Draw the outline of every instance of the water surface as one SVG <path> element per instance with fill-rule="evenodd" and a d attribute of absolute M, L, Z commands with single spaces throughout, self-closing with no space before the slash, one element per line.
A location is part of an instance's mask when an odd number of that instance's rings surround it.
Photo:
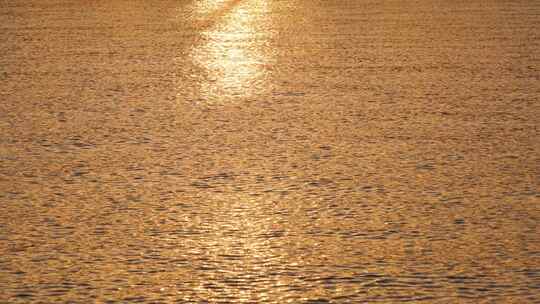
<path fill-rule="evenodd" d="M 341 1 L 264 0 L 56 1 L 3 1 L 0 15 L 0 302 L 269 303 L 397 303 L 401 302 L 454 303 L 540 303 L 539 171 L 540 5 L 532 1 Z"/>

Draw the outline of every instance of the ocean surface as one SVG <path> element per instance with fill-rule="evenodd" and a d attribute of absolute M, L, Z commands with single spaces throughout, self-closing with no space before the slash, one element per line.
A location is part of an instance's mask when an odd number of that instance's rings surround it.
<path fill-rule="evenodd" d="M 540 1 L 524 1 L 220 0 L 93 0 L 0 1 L 0 303 L 540 303 Z"/>

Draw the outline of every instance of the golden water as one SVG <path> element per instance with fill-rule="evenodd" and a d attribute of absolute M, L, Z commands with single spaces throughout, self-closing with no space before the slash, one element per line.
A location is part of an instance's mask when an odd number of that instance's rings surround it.
<path fill-rule="evenodd" d="M 433 302 L 438 303 L 540 303 L 539 165 L 540 3 L 533 1 L 348 1 L 261 0 L 45 1 L 2 1 L 0 9 L 0 303 L 30 302 L 293 303 Z"/>

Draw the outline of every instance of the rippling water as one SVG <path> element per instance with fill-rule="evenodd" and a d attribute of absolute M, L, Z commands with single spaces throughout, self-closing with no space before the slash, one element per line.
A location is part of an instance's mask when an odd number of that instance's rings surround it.
<path fill-rule="evenodd" d="M 539 165 L 540 5 L 534 1 L 347 1 L 260 0 L 46 1 L 3 1 L 0 10 L 0 302 L 148 302 L 357 303 L 361 302 L 508 303 L 540 303 Z"/>

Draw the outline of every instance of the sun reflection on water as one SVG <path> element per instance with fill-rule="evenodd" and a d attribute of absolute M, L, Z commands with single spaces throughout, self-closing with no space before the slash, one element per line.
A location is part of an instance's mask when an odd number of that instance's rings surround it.
<path fill-rule="evenodd" d="M 283 263 L 283 254 L 273 246 L 269 236 L 276 232 L 276 222 L 283 220 L 271 211 L 276 202 L 263 198 L 255 198 L 242 194 L 228 194 L 224 193 L 215 195 L 212 200 L 213 207 L 217 212 L 212 213 L 216 218 L 209 218 L 207 224 L 208 236 L 204 241 L 207 251 L 201 254 L 205 256 L 208 261 L 222 261 L 217 265 L 212 265 L 218 269 L 212 276 L 211 284 L 202 281 L 197 288 L 201 293 L 209 294 L 211 299 L 218 301 L 225 297 L 234 297 L 236 302 L 243 302 L 264 301 L 268 296 L 264 289 L 252 290 L 241 287 L 268 281 L 271 277 L 270 273 L 276 266 Z"/>
<path fill-rule="evenodd" d="M 268 66 L 270 62 L 271 51 L 268 47 L 270 35 L 268 15 L 269 6 L 266 1 L 250 1 L 246 2 L 234 1 L 206 1 L 197 5 L 199 10 L 205 12 L 208 16 L 206 21 L 201 23 L 202 37 L 199 44 L 195 45 L 190 54 L 194 64 L 201 69 L 198 79 L 200 91 L 200 100 L 207 102 L 214 102 L 230 98 L 245 97 L 253 96 L 263 91 Z"/>

